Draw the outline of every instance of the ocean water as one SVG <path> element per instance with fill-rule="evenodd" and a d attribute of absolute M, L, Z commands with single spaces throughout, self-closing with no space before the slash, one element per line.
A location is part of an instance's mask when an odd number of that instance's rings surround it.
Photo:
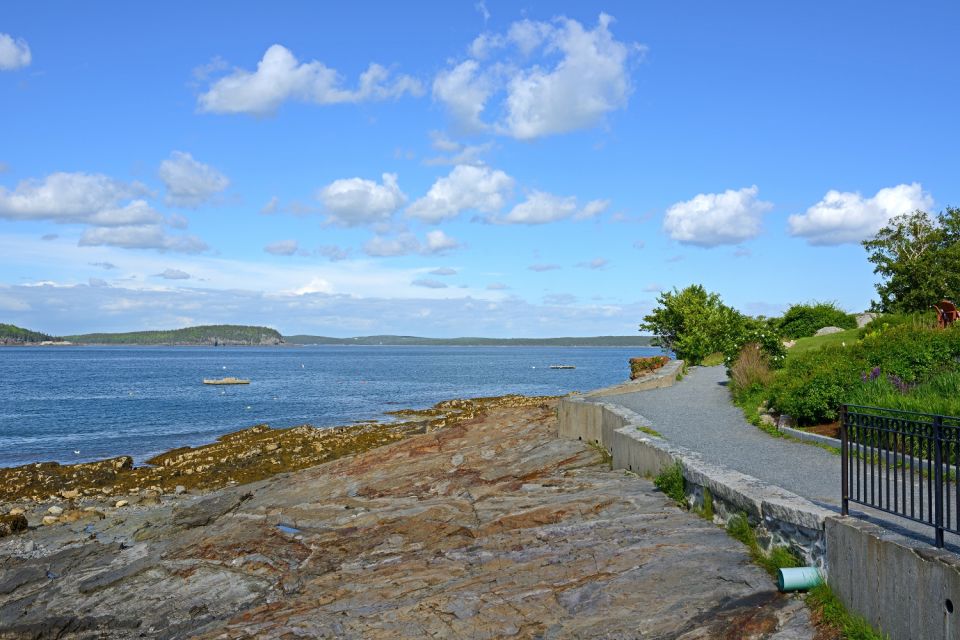
<path fill-rule="evenodd" d="M 100 347 L 0 348 L 0 467 L 42 461 L 79 462 L 120 455 L 133 455 L 138 464 L 155 454 L 175 447 L 208 443 L 223 434 L 264 422 L 278 428 L 300 425 L 332 426 L 373 419 L 388 420 L 383 412 L 403 408 L 424 408 L 446 399 L 510 394 L 555 395 L 604 387 L 629 378 L 628 358 L 661 353 L 657 348 L 530 347 L 329 347 Z M 226 376 L 252 379 L 250 386 L 204 386 L 201 379 Z M 550 364 L 573 364 L 575 370 L 551 370 Z"/>

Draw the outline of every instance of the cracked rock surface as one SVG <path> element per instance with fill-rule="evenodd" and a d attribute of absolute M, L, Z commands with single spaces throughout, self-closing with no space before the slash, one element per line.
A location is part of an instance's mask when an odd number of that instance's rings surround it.
<path fill-rule="evenodd" d="M 579 441 L 557 440 L 554 404 L 527 407 L 500 407 L 458 424 L 304 470 L 169 503 L 29 531 L 0 539 L 0 638 L 132 638 L 136 637 L 271 638 L 752 638 L 809 639 L 815 636 L 803 601 L 778 594 L 770 577 L 750 562 L 745 548 L 713 525 L 678 509 L 646 480 L 606 469 L 596 452 Z"/>

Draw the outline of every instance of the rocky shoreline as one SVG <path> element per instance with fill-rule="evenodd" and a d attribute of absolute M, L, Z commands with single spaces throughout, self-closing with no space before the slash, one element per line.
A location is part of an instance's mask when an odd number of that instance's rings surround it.
<path fill-rule="evenodd" d="M 385 423 L 374 422 L 331 428 L 315 428 L 308 424 L 279 430 L 262 424 L 221 436 L 215 442 L 197 447 L 176 448 L 148 459 L 146 465 L 135 467 L 131 456 L 122 456 L 93 462 L 65 465 L 49 462 L 0 469 L 0 537 L 38 525 L 46 526 L 99 519 L 120 509 L 153 506 L 174 501 L 181 495 L 202 493 L 226 487 L 251 483 L 279 474 L 307 468 L 403 439 L 476 418 L 494 408 L 538 406 L 552 398 L 509 395 L 498 397 L 447 400 L 427 409 L 388 412 L 399 422 Z"/>
<path fill-rule="evenodd" d="M 0 640 L 57 638 L 77 640 L 143 638 L 277 639 L 304 638 L 632 638 L 813 640 L 816 634 L 803 600 L 778 594 L 772 581 L 721 528 L 678 508 L 646 479 L 610 470 L 600 453 L 581 441 L 558 439 L 555 399 L 511 397 L 446 402 L 425 412 L 404 413 L 403 424 L 352 426 L 317 443 L 318 435 L 253 428 L 201 448 L 168 452 L 162 459 L 172 462 L 138 470 L 108 460 L 82 480 L 74 471 L 23 483 L 12 504 L 28 504 L 29 529 L 0 539 Z M 299 462 L 278 452 L 318 443 L 340 456 L 304 469 L 279 469 Z M 68 480 L 74 483 L 52 495 L 39 491 Z M 175 481 L 204 478 L 179 493 Z M 45 512 L 51 524 L 35 522 Z"/>

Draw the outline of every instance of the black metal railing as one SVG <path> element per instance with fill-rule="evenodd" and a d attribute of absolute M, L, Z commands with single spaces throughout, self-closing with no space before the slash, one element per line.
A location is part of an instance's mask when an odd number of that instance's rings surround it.
<path fill-rule="evenodd" d="M 852 405 L 841 407 L 840 423 L 842 492 L 842 514 L 848 516 L 848 504 L 852 502 L 930 526 L 935 529 L 935 546 L 944 547 L 944 531 L 960 535 L 960 493 L 957 489 L 957 479 L 960 475 L 960 417 L 926 414 Z"/>

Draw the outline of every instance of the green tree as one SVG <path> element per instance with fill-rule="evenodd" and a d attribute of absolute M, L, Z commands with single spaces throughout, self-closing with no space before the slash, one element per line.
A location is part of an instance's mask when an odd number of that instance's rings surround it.
<path fill-rule="evenodd" d="M 874 271 L 883 278 L 876 286 L 880 301 L 872 303 L 875 309 L 884 312 L 907 312 L 931 309 L 931 305 L 944 298 L 954 298 L 960 291 L 960 208 L 948 207 L 934 218 L 920 210 L 893 218 L 873 238 L 862 243 L 868 254 L 868 260 L 874 264 Z"/>
<path fill-rule="evenodd" d="M 661 293 L 658 297 L 658 306 L 646 317 L 639 327 L 654 334 L 656 344 L 674 352 L 677 357 L 691 364 L 699 364 L 706 356 L 716 352 L 729 352 L 744 333 L 745 317 L 734 309 L 724 304 L 718 294 L 707 292 L 702 285 L 691 285 L 681 291 L 676 289 Z"/>

